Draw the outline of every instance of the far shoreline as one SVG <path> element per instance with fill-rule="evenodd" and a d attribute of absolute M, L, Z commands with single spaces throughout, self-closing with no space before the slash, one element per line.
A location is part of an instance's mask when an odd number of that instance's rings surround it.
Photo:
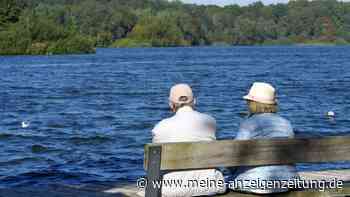
<path fill-rule="evenodd" d="M 125 49 L 136 48 L 146 48 L 144 49 L 151 48 L 198 48 L 202 47 L 211 48 L 218 48 L 222 47 L 223 48 L 228 47 L 226 48 L 235 47 L 271 47 L 269 46 L 276 47 L 289 47 L 287 46 L 294 47 L 296 46 L 301 47 L 307 47 L 311 46 L 320 47 L 326 46 L 324 47 L 333 47 L 350 46 L 350 43 L 346 44 L 340 44 L 342 45 L 337 44 L 323 43 L 314 44 L 304 43 L 296 43 L 294 44 L 264 44 L 244 45 L 202 45 L 182 46 L 146 46 L 126 47 L 100 47 L 103 48 L 108 48 L 112 49 L 116 48 L 120 49 L 127 48 Z"/>
<path fill-rule="evenodd" d="M 44 57 L 57 56 L 71 55 L 72 56 L 88 55 L 92 55 L 96 54 L 98 49 L 153 49 L 158 48 L 160 49 L 165 48 L 163 49 L 172 48 L 226 48 L 245 47 L 249 48 L 250 47 L 346 47 L 350 46 L 350 43 L 346 44 L 341 44 L 341 45 L 333 43 L 297 43 L 293 44 L 266 44 L 244 45 L 226 45 L 222 44 L 218 45 L 204 45 L 182 46 L 144 46 L 122 47 L 99 47 L 95 48 L 94 52 L 88 53 L 83 52 L 81 53 L 71 53 L 49 54 L 0 54 L 0 57 L 6 57 L 27 56 L 40 56 Z"/>

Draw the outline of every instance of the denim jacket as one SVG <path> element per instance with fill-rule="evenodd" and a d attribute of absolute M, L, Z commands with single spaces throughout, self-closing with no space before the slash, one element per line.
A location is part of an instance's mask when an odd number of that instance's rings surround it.
<path fill-rule="evenodd" d="M 289 189 L 281 188 L 252 187 L 246 185 L 251 184 L 251 180 L 257 181 L 260 180 L 261 182 L 274 181 L 283 181 L 293 180 L 299 178 L 296 169 L 294 165 L 272 165 L 270 166 L 248 167 L 238 167 L 235 172 L 233 176 L 235 181 L 238 182 L 244 183 L 244 187 L 239 187 L 235 189 L 237 190 L 247 192 L 257 193 L 261 194 L 272 193 L 285 192 Z M 289 121 L 283 118 L 276 114 L 270 113 L 259 114 L 253 115 L 241 123 L 239 131 L 236 137 L 236 140 L 264 139 L 287 138 L 294 138 L 294 134 L 293 129 Z"/>

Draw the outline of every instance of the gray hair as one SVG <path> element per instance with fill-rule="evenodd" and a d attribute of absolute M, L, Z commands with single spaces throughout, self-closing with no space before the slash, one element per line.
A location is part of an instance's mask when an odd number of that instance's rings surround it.
<path fill-rule="evenodd" d="M 181 108 L 185 106 L 187 106 L 194 107 L 195 103 L 195 100 L 193 100 L 189 102 L 188 101 L 188 97 L 184 96 L 182 96 L 182 98 L 181 96 L 179 100 L 182 102 L 175 103 L 177 102 L 170 101 L 171 103 L 174 107 L 175 111 L 176 111 Z"/>

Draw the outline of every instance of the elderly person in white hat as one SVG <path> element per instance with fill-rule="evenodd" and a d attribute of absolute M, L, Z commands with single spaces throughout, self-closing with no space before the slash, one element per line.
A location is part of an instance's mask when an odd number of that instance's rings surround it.
<path fill-rule="evenodd" d="M 153 143 L 189 142 L 198 141 L 209 141 L 216 140 L 216 123 L 215 119 L 208 115 L 195 111 L 194 107 L 196 103 L 191 87 L 186 84 L 178 84 L 173 86 L 170 91 L 169 104 L 171 111 L 175 113 L 172 117 L 165 119 L 158 123 L 152 131 L 153 135 Z M 162 192 L 162 197 L 187 197 L 191 196 L 214 195 L 220 193 L 224 193 L 226 189 L 225 185 L 222 187 L 197 187 L 188 183 L 188 180 L 192 181 L 195 180 L 199 181 L 206 180 L 217 181 L 219 186 L 224 181 L 223 174 L 215 169 L 208 169 L 206 170 L 185 171 L 179 172 L 171 172 L 164 175 L 163 179 L 173 181 L 179 180 L 183 182 L 184 187 L 173 186 L 173 187 L 163 185 Z"/>
<path fill-rule="evenodd" d="M 264 139 L 281 138 L 294 138 L 294 132 L 291 123 L 277 114 L 278 109 L 275 89 L 270 84 L 258 82 L 253 84 L 249 92 L 249 94 L 243 97 L 247 102 L 250 114 L 249 118 L 245 120 L 241 123 L 239 131 L 236 137 L 236 140 Z M 278 186 L 278 180 L 280 184 L 282 180 L 294 180 L 299 178 L 296 169 L 294 165 L 269 165 L 271 166 L 247 167 L 239 167 L 234 174 L 235 180 L 241 183 L 246 183 L 247 185 L 241 186 L 235 189 L 239 191 L 260 194 L 279 193 L 288 191 L 288 189 L 280 187 L 275 187 L 269 188 L 267 186 L 259 187 L 255 185 L 250 185 L 248 180 L 261 181 L 264 185 L 268 182 L 275 181 Z"/>

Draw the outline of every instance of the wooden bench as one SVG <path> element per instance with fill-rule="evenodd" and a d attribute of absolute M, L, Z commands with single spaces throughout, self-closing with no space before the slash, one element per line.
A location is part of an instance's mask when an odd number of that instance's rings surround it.
<path fill-rule="evenodd" d="M 151 183 L 156 180 L 157 181 L 162 180 L 162 176 L 164 172 L 175 170 L 177 171 L 223 167 L 251 166 L 285 164 L 306 163 L 316 163 L 342 161 L 350 161 L 350 136 L 341 136 L 337 137 L 329 137 L 318 139 L 285 139 L 263 140 L 248 140 L 244 141 L 230 140 L 207 142 L 179 143 L 149 144 L 145 145 L 145 152 L 144 167 L 147 173 L 148 184 L 146 188 L 146 197 L 161 197 L 161 188 L 155 188 Z M 350 191 L 347 187 L 341 190 L 323 192 L 309 191 L 298 191 L 273 195 L 276 196 L 350 196 Z M 235 192 L 231 192 L 223 196 L 253 196 L 255 195 L 242 194 Z"/>

